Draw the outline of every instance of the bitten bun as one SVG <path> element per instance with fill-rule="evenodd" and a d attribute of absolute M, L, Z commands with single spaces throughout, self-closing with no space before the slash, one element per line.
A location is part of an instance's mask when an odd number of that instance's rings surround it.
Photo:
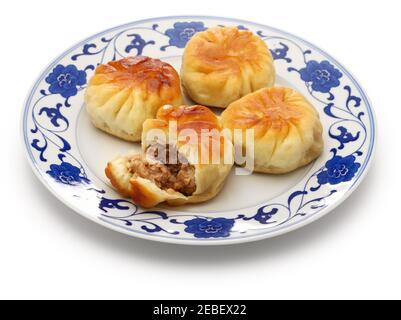
<path fill-rule="evenodd" d="M 158 112 L 156 119 L 145 120 L 142 138 L 142 154 L 120 157 L 112 161 L 107 165 L 106 174 L 115 188 L 124 196 L 130 196 L 134 202 L 146 208 L 153 207 L 162 202 L 177 206 L 189 203 L 197 203 L 206 201 L 213 198 L 220 192 L 233 165 L 233 147 L 231 139 L 222 134 L 219 120 L 213 112 L 204 106 L 186 106 L 176 107 L 170 105 L 162 107 Z M 170 141 L 170 134 L 169 125 L 173 121 L 176 125 L 178 136 L 175 142 Z M 205 139 L 201 138 L 202 130 L 213 130 L 216 135 L 210 135 Z M 168 155 L 174 154 L 176 162 L 171 162 Z"/>

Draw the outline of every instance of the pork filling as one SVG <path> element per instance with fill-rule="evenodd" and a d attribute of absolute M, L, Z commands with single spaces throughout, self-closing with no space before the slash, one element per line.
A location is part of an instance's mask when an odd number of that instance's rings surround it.
<path fill-rule="evenodd" d="M 195 174 L 195 167 L 188 162 L 178 151 L 168 145 L 167 146 L 158 145 L 154 146 L 150 146 L 147 151 L 147 155 L 157 161 L 153 163 L 148 162 L 143 156 L 139 155 L 134 156 L 129 160 L 130 170 L 135 176 L 150 180 L 160 188 L 164 190 L 172 189 L 185 195 L 186 196 L 190 196 L 196 191 Z M 171 160 L 169 156 L 173 151 L 175 156 Z"/>

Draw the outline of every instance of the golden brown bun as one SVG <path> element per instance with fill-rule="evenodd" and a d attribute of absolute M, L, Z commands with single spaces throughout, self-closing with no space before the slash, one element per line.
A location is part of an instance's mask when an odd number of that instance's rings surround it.
<path fill-rule="evenodd" d="M 182 99 L 179 76 L 172 66 L 160 60 L 139 56 L 126 58 L 118 61 L 113 61 L 97 67 L 95 74 L 90 81 L 85 96 L 86 109 L 94 125 L 98 128 L 108 133 L 128 141 L 140 141 L 143 122 L 147 119 L 155 117 L 158 109 L 165 104 L 181 105 Z"/>
<path fill-rule="evenodd" d="M 317 111 L 302 95 L 289 88 L 266 88 L 248 95 L 233 103 L 223 112 L 222 117 L 223 127 L 232 130 L 240 128 L 243 136 L 242 149 L 244 154 L 246 149 L 245 137 L 244 133 L 246 129 L 254 129 L 255 143 L 254 163 L 256 172 L 279 174 L 286 173 L 308 164 L 319 156 L 323 150 L 322 127 Z"/>
<path fill-rule="evenodd" d="M 272 55 L 265 42 L 248 30 L 240 30 L 235 27 L 216 27 L 195 34 L 188 43 L 184 52 L 181 73 L 183 85 L 190 97 L 198 103 L 210 106 L 225 108 L 232 102 L 244 96 L 261 88 L 273 86 L 275 81 L 275 70 Z"/>
<path fill-rule="evenodd" d="M 176 206 L 191 203 L 203 202 L 213 198 L 220 192 L 233 165 L 233 148 L 231 140 L 227 137 L 210 136 L 205 143 L 199 143 L 201 129 L 215 130 L 220 134 L 222 128 L 216 115 L 209 108 L 202 106 L 186 106 L 176 107 L 168 105 L 163 107 L 158 111 L 156 119 L 145 120 L 142 137 L 143 154 L 145 154 L 148 147 L 154 143 L 152 133 L 155 128 L 169 137 L 169 121 L 176 121 L 179 137 L 175 145 L 179 151 L 195 169 L 196 190 L 192 195 L 187 196 L 171 189 L 165 190 L 160 188 L 150 180 L 135 176 L 129 169 L 129 160 L 131 155 L 120 157 L 110 162 L 106 169 L 106 174 L 115 188 L 123 195 L 132 197 L 134 202 L 146 208 L 152 207 L 163 202 Z M 206 163 L 201 163 L 203 154 L 208 154 L 210 162 Z M 220 156 L 219 162 L 212 162 L 215 156 Z M 190 128 L 196 135 L 183 131 Z M 231 155 L 227 158 L 224 157 L 225 152 Z M 157 141 L 162 144 L 168 141 Z M 192 139 L 186 139 L 189 135 Z"/>

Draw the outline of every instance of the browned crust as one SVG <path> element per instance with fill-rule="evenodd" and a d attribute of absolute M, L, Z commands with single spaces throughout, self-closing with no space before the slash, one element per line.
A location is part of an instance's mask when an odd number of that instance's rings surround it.
<path fill-rule="evenodd" d="M 91 79 L 91 84 L 107 84 L 105 83 L 126 87 L 145 85 L 150 92 L 158 92 L 164 88 L 174 88 L 177 96 L 181 94 L 179 75 L 175 69 L 169 64 L 158 59 L 153 59 L 149 57 L 141 56 L 129 57 L 103 64 L 98 66 L 95 72 L 95 76 Z"/>
<path fill-rule="evenodd" d="M 234 128 L 242 129 L 254 127 L 264 127 L 266 132 L 270 127 L 278 131 L 285 127 L 290 123 L 295 123 L 304 116 L 303 106 L 306 105 L 310 106 L 310 103 L 305 100 L 302 96 L 292 89 L 279 87 L 272 88 L 264 88 L 248 95 L 230 105 L 222 115 L 223 121 L 230 126 Z M 290 100 L 291 94 L 302 99 L 300 104 L 293 104 Z"/>
<path fill-rule="evenodd" d="M 186 128 L 190 128 L 200 133 L 202 129 L 220 129 L 220 125 L 219 120 L 215 114 L 207 107 L 201 105 L 185 106 L 174 106 L 168 105 L 159 109 L 157 115 L 157 119 L 163 120 L 167 122 L 172 121 L 177 121 L 178 131 Z"/>
<path fill-rule="evenodd" d="M 137 204 L 144 208 L 150 208 L 154 207 L 161 202 L 155 197 L 154 193 L 152 193 L 145 187 L 137 181 L 136 180 L 132 180 L 130 181 L 132 193 L 131 194 L 132 200 Z"/>
<path fill-rule="evenodd" d="M 157 120 L 163 121 L 156 124 L 158 127 L 162 127 L 162 122 L 164 122 L 166 127 L 170 121 L 175 121 L 177 124 L 178 135 L 185 134 L 186 137 L 188 133 L 187 129 L 193 130 L 196 134 L 195 138 L 201 139 L 203 130 L 207 130 L 211 133 L 215 131 L 221 132 L 221 124 L 219 119 L 214 112 L 209 109 L 208 107 L 200 105 L 186 106 L 176 106 L 166 105 L 159 109 L 157 115 Z M 224 141 L 223 137 L 217 137 L 216 135 L 209 135 L 209 153 L 210 151 L 209 159 L 211 159 L 213 152 L 219 151 L 224 155 Z M 212 139 L 215 139 L 220 138 L 220 148 L 214 151 L 213 147 L 217 143 L 212 143 Z M 203 147 L 199 142 L 199 148 Z"/>
<path fill-rule="evenodd" d="M 113 167 L 111 163 L 109 163 L 105 169 L 105 174 L 109 179 L 111 183 L 118 193 L 125 197 L 131 198 L 137 204 L 144 208 L 150 208 L 156 206 L 159 202 L 153 193 L 149 192 L 143 185 L 134 180 L 130 180 L 130 185 L 129 189 L 121 184 L 115 176 L 113 172 Z"/>
<path fill-rule="evenodd" d="M 127 197 L 131 197 L 131 190 L 129 190 L 120 184 L 117 178 L 114 176 L 113 171 L 112 164 L 110 163 L 108 163 L 106 168 L 105 169 L 105 173 L 106 175 L 109 179 L 114 188 L 123 196 Z"/>
<path fill-rule="evenodd" d="M 190 41 L 187 46 L 186 53 L 196 58 L 201 64 L 201 70 L 206 73 L 217 70 L 224 72 L 228 70 L 233 74 L 239 74 L 241 71 L 241 63 L 246 63 L 251 64 L 255 62 L 255 66 L 258 67 L 258 63 L 262 55 L 268 56 L 269 52 L 267 46 L 258 37 L 248 30 L 240 30 L 235 27 L 215 27 L 196 34 Z M 259 50 L 263 47 L 263 51 Z"/>

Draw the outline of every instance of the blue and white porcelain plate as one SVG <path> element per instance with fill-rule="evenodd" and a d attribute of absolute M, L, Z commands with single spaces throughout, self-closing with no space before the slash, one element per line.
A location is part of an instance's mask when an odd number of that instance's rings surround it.
<path fill-rule="evenodd" d="M 370 165 L 375 144 L 375 121 L 373 111 L 366 95 L 354 77 L 336 60 L 319 48 L 291 34 L 263 25 L 250 22 L 224 18 L 193 16 L 181 16 L 150 19 L 131 23 L 102 32 L 83 41 L 66 51 L 48 66 L 35 83 L 27 99 L 23 115 L 23 136 L 29 160 L 37 176 L 55 196 L 80 214 L 104 226 L 129 235 L 156 241 L 194 245 L 218 245 L 254 241 L 279 235 L 301 227 L 325 215 L 348 197 L 362 181 Z M 123 199 L 113 189 L 104 174 L 104 168 L 107 162 L 117 156 L 131 150 L 140 149 L 139 145 L 122 141 L 97 130 L 91 124 L 83 106 L 85 86 L 98 64 L 128 56 L 145 55 L 161 59 L 171 64 L 179 70 L 183 51 L 188 40 L 197 32 L 216 25 L 233 25 L 250 30 L 267 42 L 273 54 L 278 75 L 278 84 L 291 87 L 303 93 L 314 105 L 320 113 L 324 129 L 325 150 L 323 155 L 312 164 L 293 173 L 281 176 L 256 174 L 249 176 L 230 176 L 224 189 L 219 196 L 207 203 L 176 208 L 161 206 L 151 210 L 142 209 L 129 199 Z"/>

